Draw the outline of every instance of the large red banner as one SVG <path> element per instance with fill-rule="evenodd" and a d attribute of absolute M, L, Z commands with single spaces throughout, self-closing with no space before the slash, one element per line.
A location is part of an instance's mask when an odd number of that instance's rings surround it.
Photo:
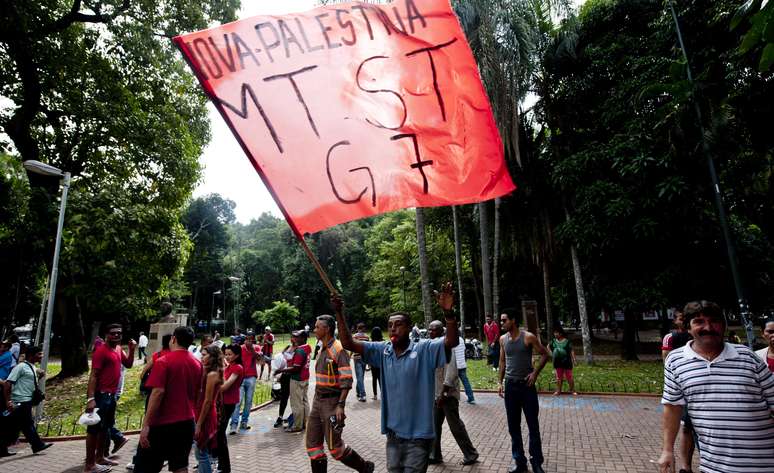
<path fill-rule="evenodd" d="M 406 207 L 422 207 L 472 203 L 504 195 L 515 189 L 504 161 L 501 141 L 469 46 L 448 0 L 398 0 L 384 6 L 359 2 L 326 6 L 303 13 L 250 18 L 174 38 L 210 98 L 214 102 L 297 234 L 312 233 L 340 223 Z"/>

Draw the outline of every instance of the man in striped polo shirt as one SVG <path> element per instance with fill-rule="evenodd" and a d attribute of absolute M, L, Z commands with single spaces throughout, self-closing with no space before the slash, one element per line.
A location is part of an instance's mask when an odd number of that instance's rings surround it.
<path fill-rule="evenodd" d="M 702 301 L 686 304 L 684 312 L 693 340 L 681 348 L 672 351 L 665 360 L 662 404 L 664 405 L 662 454 L 658 462 L 661 473 L 672 473 L 674 462 L 674 444 L 679 428 L 683 407 L 686 406 L 697 436 L 700 455 L 700 472 L 705 473 L 762 473 L 771 470 L 774 460 L 774 377 L 763 362 L 748 348 L 742 345 L 725 343 L 723 337 L 726 327 L 725 319 L 719 306 L 711 302 Z"/>

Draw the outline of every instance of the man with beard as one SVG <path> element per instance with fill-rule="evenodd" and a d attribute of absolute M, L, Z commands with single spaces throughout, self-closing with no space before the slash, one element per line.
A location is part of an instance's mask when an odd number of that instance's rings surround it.
<path fill-rule="evenodd" d="M 459 337 L 456 318 L 452 312 L 454 297 L 451 283 L 446 283 L 441 293 L 437 295 L 437 301 L 445 313 L 446 327 L 446 337 L 430 340 L 411 341 L 411 320 L 409 314 L 402 312 L 390 313 L 388 321 L 390 342 L 360 342 L 352 337 L 343 313 L 343 302 L 337 295 L 331 298 L 336 312 L 341 342 L 344 348 L 362 355 L 364 362 L 380 369 L 381 383 L 383 390 L 381 402 L 381 417 L 382 433 L 387 436 L 386 452 L 387 470 L 391 473 L 426 472 L 435 434 L 434 427 L 435 369 L 444 367 L 452 355 L 452 349 L 459 343 Z"/>
<path fill-rule="evenodd" d="M 774 463 L 774 377 L 765 364 L 747 347 L 723 342 L 726 322 L 720 307 L 709 301 L 696 301 L 686 305 L 684 311 L 685 320 L 693 339 L 683 347 L 672 351 L 665 360 L 663 399 L 663 438 L 662 453 L 658 463 L 662 473 L 673 472 L 674 456 L 674 445 L 685 405 L 697 435 L 702 473 L 750 473 L 764 471 Z"/>
<path fill-rule="evenodd" d="M 91 372 L 88 385 L 86 412 L 91 412 L 97 407 L 100 423 L 87 427 L 85 472 L 102 471 L 118 464 L 107 458 L 106 444 L 108 445 L 109 432 L 114 425 L 118 390 L 122 375 L 121 366 L 128 369 L 133 366 L 135 348 L 137 344 L 132 338 L 128 343 L 129 351 L 128 356 L 120 346 L 123 331 L 121 324 L 111 324 L 106 327 L 105 334 L 105 343 L 95 350 L 92 356 Z"/>

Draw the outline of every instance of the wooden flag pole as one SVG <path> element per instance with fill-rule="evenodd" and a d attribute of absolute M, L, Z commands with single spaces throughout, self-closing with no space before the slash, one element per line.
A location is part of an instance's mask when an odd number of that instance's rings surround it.
<path fill-rule="evenodd" d="M 299 242 L 308 258 L 317 271 L 323 282 L 331 293 L 333 295 L 340 295 L 316 257 L 312 252 L 308 246 L 303 236 L 297 235 Z"/>

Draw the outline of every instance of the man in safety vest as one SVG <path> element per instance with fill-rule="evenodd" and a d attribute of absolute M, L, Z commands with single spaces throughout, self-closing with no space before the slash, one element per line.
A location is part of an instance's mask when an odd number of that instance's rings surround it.
<path fill-rule="evenodd" d="M 310 414 L 307 423 L 306 445 L 313 473 L 327 472 L 327 457 L 323 445 L 326 440 L 331 455 L 345 465 L 361 473 L 373 473 L 375 464 L 366 460 L 342 441 L 342 432 L 344 425 L 346 399 L 353 383 L 349 354 L 334 337 L 336 323 L 334 318 L 328 314 L 317 317 L 314 332 L 322 346 L 315 365 L 316 386 Z"/>

